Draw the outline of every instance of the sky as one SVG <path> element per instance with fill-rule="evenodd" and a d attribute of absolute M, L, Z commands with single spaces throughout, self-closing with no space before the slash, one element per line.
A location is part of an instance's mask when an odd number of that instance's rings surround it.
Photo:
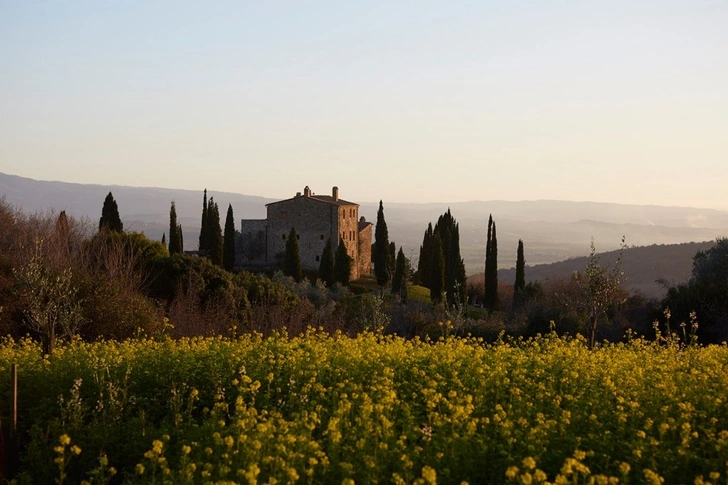
<path fill-rule="evenodd" d="M 232 192 L 276 198 L 288 198 L 308 185 L 315 193 L 328 194 L 336 184 L 342 198 L 356 202 L 441 202 L 556 199 L 728 209 L 728 3 L 724 0 L 512 1 L 218 1 L 0 0 L 0 172 L 42 180 Z"/>

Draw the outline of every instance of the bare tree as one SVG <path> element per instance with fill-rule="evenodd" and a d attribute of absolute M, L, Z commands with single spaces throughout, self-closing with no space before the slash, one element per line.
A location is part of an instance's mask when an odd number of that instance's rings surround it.
<path fill-rule="evenodd" d="M 587 327 L 587 336 L 590 349 L 595 346 L 596 332 L 599 319 L 606 314 L 607 310 L 613 305 L 625 302 L 624 293 L 621 288 L 624 274 L 621 270 L 623 252 L 626 247 L 624 236 L 621 242 L 621 249 L 616 263 L 604 265 L 600 264 L 599 257 L 596 253 L 593 238 L 591 242 L 591 252 L 583 273 L 576 272 L 573 277 L 580 290 L 579 300 L 577 304 L 587 315 L 588 320 Z"/>

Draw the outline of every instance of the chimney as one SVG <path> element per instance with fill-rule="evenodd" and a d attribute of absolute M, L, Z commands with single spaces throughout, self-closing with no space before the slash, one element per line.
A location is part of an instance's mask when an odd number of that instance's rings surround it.
<path fill-rule="evenodd" d="M 311 191 L 309 187 L 307 185 L 304 189 L 304 196 L 306 197 L 310 197 L 311 195 Z"/>
<path fill-rule="evenodd" d="M 336 186 L 335 185 L 332 189 L 332 196 L 335 202 L 339 200 L 338 190 L 338 187 Z"/>

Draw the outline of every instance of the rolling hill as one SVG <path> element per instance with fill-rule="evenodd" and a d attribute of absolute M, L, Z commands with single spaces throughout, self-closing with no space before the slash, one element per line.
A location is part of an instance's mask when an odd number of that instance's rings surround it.
<path fill-rule="evenodd" d="M 588 254 L 592 237 L 599 252 L 617 249 L 624 235 L 629 246 L 671 245 L 709 241 L 728 233 L 728 212 L 709 209 L 545 200 L 516 202 L 502 201 L 480 201 L 449 203 L 384 203 L 390 240 L 402 247 L 415 264 L 424 232 L 429 222 L 433 222 L 449 208 L 459 224 L 461 249 L 468 274 L 476 274 L 483 270 L 488 215 L 492 213 L 498 228 L 499 268 L 514 267 L 518 239 L 524 240 L 527 264 L 539 265 L 574 259 Z M 143 232 L 150 238 L 158 239 L 167 231 L 170 202 L 175 201 L 178 219 L 183 228 L 186 249 L 195 249 L 198 240 L 204 184 L 199 191 L 155 188 L 79 184 L 36 180 L 0 173 L 0 197 L 27 212 L 66 210 L 70 215 L 87 220 L 91 228 L 97 224 L 104 198 L 109 191 L 113 192 L 126 228 Z M 236 219 L 265 218 L 265 205 L 277 199 L 214 191 L 208 186 L 208 195 L 214 197 L 223 211 L 232 203 Z M 354 201 L 360 203 L 360 213 L 373 223 L 376 219 L 378 202 Z M 685 264 L 689 267 L 692 254 Z M 321 192 L 330 189 L 318 187 Z"/>

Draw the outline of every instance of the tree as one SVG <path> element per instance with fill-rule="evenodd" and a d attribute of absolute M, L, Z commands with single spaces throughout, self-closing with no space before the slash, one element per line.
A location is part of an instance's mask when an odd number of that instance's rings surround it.
<path fill-rule="evenodd" d="M 61 270 L 54 270 L 43 254 L 42 243 L 38 240 L 34 255 L 27 264 L 14 271 L 19 284 L 20 295 L 24 300 L 25 305 L 24 312 L 25 320 L 29 327 L 40 335 L 44 354 L 53 354 L 57 338 L 71 338 L 77 333 L 84 322 L 79 291 L 73 282 L 73 272 L 67 267 Z"/>
<path fill-rule="evenodd" d="M 406 258 L 402 247 L 400 247 L 396 260 L 394 275 L 392 281 L 392 293 L 400 296 L 403 302 L 406 300 L 407 291 L 406 270 Z"/>
<path fill-rule="evenodd" d="M 213 264 L 217 266 L 222 266 L 223 258 L 223 240 L 222 229 L 220 223 L 220 216 L 218 206 L 211 197 L 208 203 L 207 217 L 206 224 L 208 233 L 207 234 L 207 245 L 206 247 L 207 255 Z"/>
<path fill-rule="evenodd" d="M 429 223 L 424 235 L 422 244 L 420 247 L 420 252 L 417 271 L 417 279 L 419 284 L 425 287 L 429 288 L 430 282 L 429 276 L 432 263 L 433 228 L 431 223 Z"/>
<path fill-rule="evenodd" d="M 667 295 L 662 303 L 665 308 L 670 310 L 672 316 L 676 321 L 687 322 L 693 320 L 696 327 L 689 330 L 698 334 L 701 343 L 718 343 L 728 340 L 728 277 L 728 238 L 722 237 L 716 239 L 714 244 L 711 248 L 704 251 L 698 251 L 693 258 L 692 276 L 688 282 L 668 287 Z M 697 325 L 698 320 L 700 324 L 698 330 Z"/>
<path fill-rule="evenodd" d="M 229 271 L 232 271 L 234 267 L 236 254 L 235 249 L 235 225 L 232 207 L 230 203 L 227 212 L 223 240 L 223 268 Z"/>
<path fill-rule="evenodd" d="M 335 280 L 334 265 L 334 259 L 332 243 L 331 239 L 329 237 L 322 254 L 319 269 L 319 278 L 329 287 L 334 284 Z"/>
<path fill-rule="evenodd" d="M 182 242 L 180 239 L 180 233 L 181 235 L 180 227 L 177 221 L 177 217 L 175 203 L 173 200 L 171 203 L 169 225 L 169 232 L 170 236 L 169 241 L 169 254 L 179 254 L 183 252 L 182 247 Z"/>
<path fill-rule="evenodd" d="M 447 294 L 447 301 L 450 305 L 466 303 L 467 295 L 466 276 L 464 262 L 461 257 L 459 241 L 459 226 L 448 208 L 448 211 L 439 217 L 434 229 L 433 233 L 439 235 L 442 245 L 442 249 L 444 260 L 444 290 Z"/>
<path fill-rule="evenodd" d="M 102 209 L 102 214 L 99 223 L 99 231 L 106 230 L 113 232 L 123 232 L 123 224 L 120 218 L 119 213 L 118 206 L 111 192 L 109 192 L 104 201 Z"/>
<path fill-rule="evenodd" d="M 498 296 L 497 259 L 497 244 L 496 225 L 491 216 L 489 218 L 486 247 L 485 270 L 484 278 L 485 282 L 485 287 L 484 304 L 490 311 L 496 310 Z"/>
<path fill-rule="evenodd" d="M 198 248 L 201 254 L 205 254 L 207 250 L 208 231 L 207 226 L 207 212 L 208 208 L 207 195 L 207 191 L 205 187 L 203 198 L 203 204 L 201 220 L 201 225 Z"/>
<path fill-rule="evenodd" d="M 349 255 L 345 245 L 344 240 L 340 238 L 335 257 L 334 266 L 335 280 L 343 286 L 348 286 L 350 280 L 352 259 Z"/>
<path fill-rule="evenodd" d="M 294 227 L 291 227 L 286 243 L 286 248 L 284 258 L 283 272 L 285 275 L 293 277 L 296 282 L 300 282 L 303 278 L 301 263 L 299 252 L 298 236 Z"/>
<path fill-rule="evenodd" d="M 380 201 L 375 229 L 375 240 L 373 253 L 373 257 L 375 268 L 375 275 L 378 286 L 382 287 L 390 280 L 389 259 L 389 248 L 388 231 L 385 219 L 382 201 Z"/>
<path fill-rule="evenodd" d="M 442 243 L 439 233 L 434 233 L 433 238 L 431 263 L 430 272 L 430 289 L 431 301 L 434 303 L 440 303 L 442 299 L 442 294 L 445 289 L 445 264 Z"/>
<path fill-rule="evenodd" d="M 519 239 L 517 251 L 516 272 L 514 285 L 513 308 L 516 309 L 522 305 L 526 285 L 525 280 L 525 261 L 523 241 Z"/>
<path fill-rule="evenodd" d="M 576 272 L 574 278 L 581 292 L 579 304 L 582 310 L 586 312 L 588 321 L 587 328 L 587 337 L 590 349 L 594 347 L 596 342 L 596 332 L 599 319 L 604 316 L 610 307 L 624 301 L 621 285 L 623 275 L 621 268 L 623 252 L 626 247 L 624 237 L 622 237 L 620 254 L 615 265 L 601 265 L 592 238 L 590 255 L 583 273 Z"/>
<path fill-rule="evenodd" d="M 161 242 L 165 247 L 167 247 L 166 240 L 166 233 L 163 233 L 162 237 Z"/>

